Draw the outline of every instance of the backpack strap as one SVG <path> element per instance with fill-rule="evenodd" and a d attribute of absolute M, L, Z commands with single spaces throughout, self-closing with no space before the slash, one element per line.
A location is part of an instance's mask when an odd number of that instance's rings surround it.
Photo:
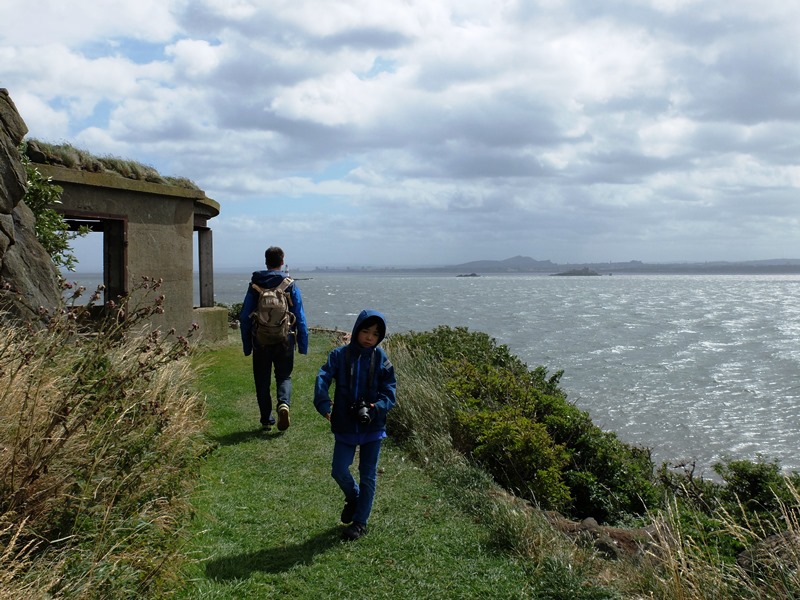
<path fill-rule="evenodd" d="M 287 289 L 294 281 L 292 278 L 287 276 L 281 282 L 275 289 L 285 294 Z M 254 283 L 251 283 L 251 287 L 260 295 L 270 288 L 263 288 Z M 289 306 L 293 306 L 291 295 L 287 294 Z"/>
<path fill-rule="evenodd" d="M 291 277 L 287 276 L 282 281 L 277 288 L 280 291 L 286 294 L 287 301 L 289 306 L 292 307 L 293 303 L 290 293 L 289 295 L 286 291 L 290 285 L 291 285 L 295 282 Z"/>
<path fill-rule="evenodd" d="M 285 292 L 286 290 L 294 281 L 292 278 L 287 276 L 281 282 L 277 287 L 281 292 Z"/>

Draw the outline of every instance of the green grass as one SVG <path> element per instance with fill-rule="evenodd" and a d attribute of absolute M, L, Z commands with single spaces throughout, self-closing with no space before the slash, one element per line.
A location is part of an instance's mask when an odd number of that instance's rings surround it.
<path fill-rule="evenodd" d="M 388 440 L 383 447 L 377 493 L 368 535 L 357 542 L 342 542 L 339 516 L 344 500 L 329 471 L 333 440 L 327 422 L 313 410 L 313 380 L 332 343 L 324 334 L 314 334 L 308 356 L 296 355 L 292 400 L 292 423 L 289 431 L 261 433 L 249 360 L 232 337 L 232 344 L 203 354 L 200 385 L 208 399 L 209 436 L 217 447 L 207 456 L 193 501 L 195 512 L 185 550 L 192 560 L 182 573 L 188 585 L 178 594 L 182 598 L 469 598 L 529 598 L 530 566 L 491 545 L 491 533 L 471 515 L 461 511 L 444 487 L 436 484 Z"/>

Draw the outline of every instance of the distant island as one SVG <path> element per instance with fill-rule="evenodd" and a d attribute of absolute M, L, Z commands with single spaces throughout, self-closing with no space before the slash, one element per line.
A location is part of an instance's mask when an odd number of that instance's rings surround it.
<path fill-rule="evenodd" d="M 517 256 L 502 260 L 481 260 L 452 265 L 425 267 L 315 267 L 314 272 L 378 272 L 401 273 L 451 273 L 463 276 L 477 276 L 485 274 L 565 274 L 574 271 L 582 271 L 576 274 L 584 275 L 583 270 L 587 269 L 598 273 L 619 274 L 800 274 L 800 259 L 778 259 L 734 262 L 730 261 L 663 263 L 647 263 L 637 260 L 625 262 L 617 262 L 561 264 L 546 260 L 538 260 L 524 256 Z"/>
<path fill-rule="evenodd" d="M 573 269 L 568 271 L 556 273 L 552 274 L 552 276 L 600 276 L 600 273 L 594 270 L 587 267 L 585 267 L 578 269 Z"/>

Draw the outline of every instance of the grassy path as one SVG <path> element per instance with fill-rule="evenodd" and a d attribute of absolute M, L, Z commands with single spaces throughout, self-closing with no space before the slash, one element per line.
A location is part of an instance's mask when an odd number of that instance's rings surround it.
<path fill-rule="evenodd" d="M 196 513 L 186 550 L 194 560 L 181 574 L 188 582 L 181 598 L 365 598 L 518 598 L 526 595 L 528 577 L 524 565 L 490 548 L 487 531 L 453 506 L 444 493 L 387 440 L 382 451 L 378 489 L 368 535 L 357 542 L 342 542 L 339 516 L 342 506 L 341 492 L 329 475 L 332 441 L 327 422 L 315 412 L 312 402 L 314 378 L 332 344 L 325 334 L 313 334 L 309 356 L 297 355 L 293 380 L 292 423 L 288 432 L 260 432 L 250 364 L 233 337 L 230 345 L 203 354 L 200 385 L 208 399 L 209 437 L 218 445 L 205 461 L 194 502 Z M 402 402 L 402 372 L 398 376 Z"/>

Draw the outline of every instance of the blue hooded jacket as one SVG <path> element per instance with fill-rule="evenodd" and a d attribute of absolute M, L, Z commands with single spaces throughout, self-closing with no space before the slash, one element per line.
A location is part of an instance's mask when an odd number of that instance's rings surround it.
<path fill-rule="evenodd" d="M 315 386 L 314 403 L 316 409 L 322 416 L 331 413 L 331 429 L 338 439 L 354 444 L 372 441 L 385 437 L 386 418 L 388 411 L 396 404 L 396 379 L 394 369 L 385 352 L 379 345 L 386 335 L 386 319 L 380 312 L 373 310 L 362 310 L 354 325 L 349 344 L 337 348 L 330 352 L 327 360 L 318 373 Z M 362 348 L 357 341 L 357 335 L 363 324 L 369 317 L 377 317 L 382 325 L 378 342 L 374 348 Z M 369 410 L 372 420 L 367 424 L 360 424 L 355 417 L 351 408 L 359 398 L 375 407 Z M 335 380 L 335 387 L 333 403 L 329 394 L 330 384 Z"/>
<path fill-rule="evenodd" d="M 290 310 L 294 315 L 296 319 L 294 327 L 295 340 L 300 354 L 308 354 L 308 329 L 300 291 L 295 281 L 288 289 L 292 303 Z M 252 322 L 250 316 L 257 307 L 258 299 L 258 293 L 249 284 L 239 316 L 240 330 L 244 355 L 249 356 L 252 351 Z M 277 287 L 286 276 L 283 272 L 274 270 L 253 271 L 251 282 L 262 288 L 270 288 Z"/>

